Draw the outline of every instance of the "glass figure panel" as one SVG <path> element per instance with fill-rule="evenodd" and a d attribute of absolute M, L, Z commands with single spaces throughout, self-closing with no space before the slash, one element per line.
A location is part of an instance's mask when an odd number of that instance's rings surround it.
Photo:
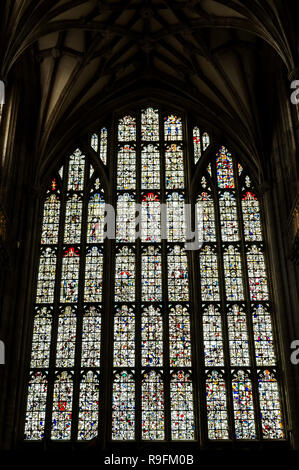
<path fill-rule="evenodd" d="M 88 306 L 85 310 L 83 317 L 82 334 L 82 344 L 81 363 L 81 367 L 100 367 L 101 349 L 101 311 L 98 307 L 92 306 Z"/>
<path fill-rule="evenodd" d="M 103 271 L 103 256 L 102 249 L 95 246 L 87 249 L 86 257 L 85 272 L 85 281 L 84 298 L 84 302 L 101 302 L 102 300 Z"/>
<path fill-rule="evenodd" d="M 180 117 L 175 115 L 170 115 L 166 117 L 164 117 L 164 136 L 166 141 L 174 141 L 181 140 L 183 139 L 182 128 L 182 121 Z"/>
<path fill-rule="evenodd" d="M 62 270 L 60 287 L 60 302 L 65 303 L 78 301 L 79 269 L 79 252 L 75 247 L 71 247 L 64 251 L 62 262 Z"/>
<path fill-rule="evenodd" d="M 113 385 L 112 412 L 112 440 L 134 440 L 135 436 L 135 382 L 132 374 L 126 371 L 122 371 L 115 374 Z"/>
<path fill-rule="evenodd" d="M 250 364 L 248 344 L 247 322 L 245 313 L 243 310 L 243 308 L 236 304 L 229 308 L 227 316 L 228 332 L 229 340 L 230 358 L 230 362 L 232 366 L 247 366 Z"/>
<path fill-rule="evenodd" d="M 171 435 L 173 440 L 194 440 L 194 435 L 195 427 L 194 422 L 193 399 L 193 387 L 190 375 L 190 371 L 178 371 L 173 373 L 170 384 L 171 410 Z"/>
<path fill-rule="evenodd" d="M 169 358 L 171 367 L 191 367 L 191 344 L 190 321 L 190 316 L 188 306 L 178 305 L 173 306 L 169 305 Z"/>
<path fill-rule="evenodd" d="M 129 247 L 125 246 L 118 250 L 116 255 L 115 272 L 115 298 L 114 296 L 116 302 L 129 302 L 135 300 L 135 254 Z"/>
<path fill-rule="evenodd" d="M 114 320 L 114 347 L 113 362 L 115 367 L 134 367 L 135 363 L 135 317 L 134 308 L 130 307 L 126 305 L 119 306 L 121 307 L 116 307 L 115 311 Z"/>
<path fill-rule="evenodd" d="M 76 316 L 75 311 L 72 307 L 66 306 L 60 313 L 58 319 L 58 331 L 57 335 L 56 356 L 56 367 L 61 368 L 74 367 L 75 354 L 76 338 L 76 330 L 77 320 Z"/>
<path fill-rule="evenodd" d="M 124 145 L 119 148 L 117 162 L 118 162 L 117 169 L 117 189 L 120 190 L 130 190 L 130 189 L 134 190 L 136 186 L 136 151 L 134 146 Z"/>
<path fill-rule="evenodd" d="M 57 377 L 54 383 L 53 401 L 52 410 L 52 423 L 51 438 L 55 440 L 69 440 L 71 437 L 72 413 L 73 387 L 73 381 L 72 374 L 66 371 L 62 371 Z"/>
<path fill-rule="evenodd" d="M 201 156 L 201 135 L 200 130 L 198 127 L 194 127 L 193 130 L 193 142 L 194 160 L 195 164 L 198 162 Z"/>
<path fill-rule="evenodd" d="M 50 350 L 51 341 L 52 319 L 52 309 L 49 307 L 42 307 L 40 308 L 36 308 L 36 311 L 34 319 L 33 332 L 31 351 L 31 359 L 30 368 L 49 368 Z"/>
<path fill-rule="evenodd" d="M 276 364 L 276 357 L 274 349 L 274 342 L 273 337 L 271 316 L 269 311 L 269 307 L 270 306 L 266 305 L 259 304 L 252 307 L 253 309 L 252 318 L 253 330 L 255 346 L 255 350 L 256 362 L 258 366 L 270 366 Z"/>
<path fill-rule="evenodd" d="M 103 193 L 98 192 L 91 195 L 89 199 L 88 208 L 87 236 L 87 243 L 103 243 L 104 239 L 104 233 L 105 211 L 105 202 Z"/>
<path fill-rule="evenodd" d="M 92 133 L 90 144 L 94 151 L 97 152 L 98 150 L 98 135 L 94 133 L 93 135 Z"/>
<path fill-rule="evenodd" d="M 116 223 L 116 242 L 134 242 L 136 235 L 136 223 L 135 216 L 136 208 L 135 195 L 127 193 L 123 193 L 118 195 L 117 200 Z"/>
<path fill-rule="evenodd" d="M 260 215 L 259 202 L 257 198 L 253 192 L 246 192 L 242 198 L 242 209 L 243 215 L 244 233 L 245 241 L 262 241 L 262 235 Z"/>
<path fill-rule="evenodd" d="M 239 241 L 239 233 L 237 213 L 237 209 L 235 197 L 234 195 L 227 192 L 225 192 L 219 196 L 219 202 L 222 242 L 223 241 Z"/>
<path fill-rule="evenodd" d="M 284 439 L 285 437 L 283 421 L 280 400 L 280 395 L 277 381 L 274 375 L 274 373 L 268 370 L 260 371 L 259 378 L 259 396 L 263 437 L 265 439 Z"/>
<path fill-rule="evenodd" d="M 142 250 L 141 275 L 142 297 L 142 301 L 151 302 L 158 302 L 162 300 L 162 276 L 161 255 L 159 249 L 152 246 L 148 246 Z"/>
<path fill-rule="evenodd" d="M 205 131 L 202 135 L 202 141 L 203 151 L 205 151 L 208 147 L 210 144 L 210 137 L 208 133 L 206 132 Z"/>
<path fill-rule="evenodd" d="M 165 165 L 166 187 L 168 189 L 184 189 L 184 172 L 183 151 L 182 146 L 174 143 L 167 146 L 165 152 Z"/>
<path fill-rule="evenodd" d="M 159 111 L 151 107 L 141 110 L 141 139 L 144 141 L 159 141 Z"/>
<path fill-rule="evenodd" d="M 70 157 L 69 161 L 68 182 L 67 187 L 68 191 L 83 191 L 84 187 L 84 179 L 85 161 L 85 157 L 78 148 Z"/>
<path fill-rule="evenodd" d="M 99 378 L 98 374 L 91 371 L 89 371 L 82 375 L 80 386 L 78 424 L 78 440 L 90 440 L 97 437 L 98 432 L 99 404 Z"/>
<path fill-rule="evenodd" d="M 261 301 L 269 299 L 267 276 L 265 267 L 264 256 L 262 250 L 255 245 L 253 245 L 247 249 L 247 257 L 248 273 L 249 283 L 250 297 L 252 301 Z"/>
<path fill-rule="evenodd" d="M 221 372 L 213 369 L 211 372 L 208 372 L 206 382 L 206 393 L 207 413 L 208 435 L 209 439 L 229 439 L 228 427 L 227 404 L 226 389 L 226 385 Z"/>
<path fill-rule="evenodd" d="M 238 371 L 233 374 L 232 387 L 233 400 L 234 414 L 235 436 L 238 439 L 256 439 L 255 421 L 254 414 L 252 390 L 252 384 L 251 380 L 248 376 L 248 374 L 243 371 Z"/>
<path fill-rule="evenodd" d="M 164 440 L 164 387 L 163 380 L 160 374 L 152 370 L 144 373 L 144 377 L 142 381 L 142 438 L 145 440 Z"/>
<path fill-rule="evenodd" d="M 159 146 L 155 144 L 149 144 L 147 145 L 143 145 L 141 151 L 141 189 L 160 189 L 160 155 Z"/>
<path fill-rule="evenodd" d="M 121 142 L 128 142 L 135 141 L 136 139 L 136 118 L 128 115 L 119 120 L 118 127 L 118 141 Z"/>
<path fill-rule="evenodd" d="M 233 161 L 231 157 L 231 153 L 222 145 L 216 155 L 216 159 L 217 179 L 219 188 L 230 189 L 235 187 L 233 165 Z"/>
<path fill-rule="evenodd" d="M 166 201 L 167 213 L 167 238 L 169 242 L 181 242 L 185 241 L 185 234 L 186 230 L 185 221 L 185 200 L 183 195 L 176 192 L 167 195 Z"/>
<path fill-rule="evenodd" d="M 64 228 L 64 243 L 72 244 L 75 243 L 80 243 L 81 239 L 81 225 L 82 211 L 83 203 L 81 198 L 78 194 L 74 194 L 69 196 L 66 203 L 65 227 Z"/>
<path fill-rule="evenodd" d="M 223 259 L 224 263 L 225 284 L 226 288 L 226 299 L 229 301 L 244 300 L 241 260 L 239 248 L 229 245 L 224 251 Z"/>
<path fill-rule="evenodd" d="M 56 248 L 42 248 L 39 263 L 38 279 L 37 284 L 36 303 L 53 303 L 54 299 L 55 276 L 56 272 Z"/>
<path fill-rule="evenodd" d="M 100 133 L 100 158 L 102 161 L 105 166 L 107 164 L 107 160 L 108 142 L 108 132 L 106 127 L 102 127 Z"/>
<path fill-rule="evenodd" d="M 25 428 L 24 432 L 26 440 L 41 440 L 44 436 L 45 419 L 46 409 L 46 404 L 48 384 L 47 376 L 45 372 L 33 372 L 30 376 L 28 387 L 27 404 L 25 423 Z"/>
<path fill-rule="evenodd" d="M 168 267 L 168 301 L 189 301 L 188 276 L 187 257 L 184 248 L 180 247 L 178 244 L 173 247 L 169 248 L 168 253 L 167 259 Z"/>
<path fill-rule="evenodd" d="M 46 199 L 44 203 L 43 217 L 42 228 L 41 240 L 41 244 L 57 244 L 58 242 L 59 221 L 60 213 L 60 197 L 56 194 L 50 194 Z"/>
<path fill-rule="evenodd" d="M 143 367 L 159 367 L 163 366 L 163 322 L 161 308 L 150 304 L 148 307 L 144 307 L 142 311 L 141 324 L 141 355 L 142 357 L 141 362 Z"/>
<path fill-rule="evenodd" d="M 223 339 L 222 334 L 222 324 L 221 315 L 219 311 L 219 306 L 209 305 L 204 308 L 203 315 L 203 337 L 204 347 L 205 365 L 208 366 L 216 367 L 225 365 L 224 364 Z"/>
<path fill-rule="evenodd" d="M 219 301 L 220 299 L 219 287 L 218 266 L 218 262 L 217 255 L 213 246 L 207 245 L 200 250 L 200 265 L 201 285 L 201 289 L 202 301 Z"/>
<path fill-rule="evenodd" d="M 141 238 L 142 242 L 157 242 L 161 241 L 161 220 L 160 199 L 159 195 L 154 193 L 146 193 L 142 195 L 141 210 Z"/>
<path fill-rule="evenodd" d="M 197 218 L 198 229 L 202 235 L 202 242 L 211 242 L 216 241 L 215 217 L 215 213 L 214 202 L 212 196 L 206 192 L 202 192 L 198 197 L 196 210 Z"/>

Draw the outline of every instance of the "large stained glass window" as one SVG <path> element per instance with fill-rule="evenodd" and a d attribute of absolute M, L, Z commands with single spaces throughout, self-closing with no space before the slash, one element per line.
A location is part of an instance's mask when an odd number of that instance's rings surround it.
<path fill-rule="evenodd" d="M 110 127 L 101 126 L 87 137 L 84 153 L 78 148 L 69 156 L 50 180 L 43 199 L 34 304 L 32 308 L 32 345 L 28 369 L 24 437 L 26 441 L 77 441 L 80 445 L 95 438 L 100 442 L 194 441 L 203 443 L 214 441 L 228 442 L 286 440 L 282 402 L 279 361 L 274 332 L 274 316 L 263 231 L 261 201 L 256 187 L 236 155 L 224 146 L 216 142 L 197 124 L 190 126 L 184 114 L 154 106 L 142 106 L 115 117 Z M 199 234 L 199 244 L 191 244 L 187 216 L 190 210 L 193 230 Z"/>

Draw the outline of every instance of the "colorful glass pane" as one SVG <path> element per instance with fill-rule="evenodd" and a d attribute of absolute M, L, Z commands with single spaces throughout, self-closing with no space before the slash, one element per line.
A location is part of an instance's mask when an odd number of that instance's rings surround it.
<path fill-rule="evenodd" d="M 169 116 L 164 118 L 164 133 L 165 139 L 166 141 L 173 140 L 182 140 L 182 123 L 181 118 L 175 115 L 171 115 Z"/>
<path fill-rule="evenodd" d="M 103 193 L 95 193 L 90 196 L 88 207 L 88 215 L 87 238 L 87 243 L 102 243 L 104 240 L 104 233 L 105 211 L 105 202 Z"/>
<path fill-rule="evenodd" d="M 156 307 L 150 304 L 148 307 L 144 307 L 142 311 L 141 334 L 141 344 L 142 366 L 155 367 L 161 367 L 163 364 L 163 321 L 160 307 Z"/>
<path fill-rule="evenodd" d="M 136 120 L 134 117 L 130 116 L 126 116 L 119 120 L 118 127 L 118 141 L 121 142 L 126 142 L 135 141 L 136 139 Z"/>
<path fill-rule="evenodd" d="M 69 306 L 66 306 L 59 315 L 58 320 L 58 331 L 57 335 L 56 356 L 56 367 L 64 368 L 68 367 L 70 368 L 74 366 L 75 355 L 76 335 L 76 328 L 77 320 L 76 315 L 74 309 Z"/>
<path fill-rule="evenodd" d="M 116 374 L 113 384 L 112 411 L 112 439 L 117 440 L 133 440 L 135 437 L 135 383 L 132 374 L 125 371 Z"/>
<path fill-rule="evenodd" d="M 165 161 L 166 189 L 184 189 L 184 172 L 183 153 L 182 146 L 181 146 L 174 143 L 166 147 L 165 154 Z"/>
<path fill-rule="evenodd" d="M 201 135 L 200 130 L 198 127 L 194 127 L 193 130 L 193 144 L 194 156 L 194 160 L 195 164 L 198 162 L 201 156 Z"/>
<path fill-rule="evenodd" d="M 159 147 L 153 144 L 143 145 L 141 152 L 141 185 L 142 189 L 160 189 L 160 154 Z"/>
<path fill-rule="evenodd" d="M 206 393 L 207 413 L 208 435 L 209 439 L 229 439 L 228 428 L 227 403 L 226 392 L 226 386 L 222 376 L 221 372 L 214 370 L 208 373 L 206 381 Z"/>
<path fill-rule="evenodd" d="M 115 302 L 121 302 L 134 301 L 135 297 L 135 256 L 132 250 L 126 246 L 120 248 L 116 255 L 115 272 Z"/>
<path fill-rule="evenodd" d="M 32 342 L 31 359 L 30 368 L 45 368 L 49 367 L 50 351 L 51 338 L 52 322 L 52 309 L 48 307 L 43 307 L 36 309 L 34 320 Z"/>
<path fill-rule="evenodd" d="M 51 438 L 59 440 L 69 440 L 71 437 L 72 411 L 73 389 L 73 379 L 71 374 L 64 370 L 56 379 L 54 384 L 52 414 L 52 423 Z"/>
<path fill-rule="evenodd" d="M 238 224 L 237 211 L 236 200 L 234 195 L 226 192 L 220 195 L 219 200 L 220 215 L 221 225 L 221 230 L 222 240 L 226 242 L 229 241 L 239 241 L 239 231 Z"/>
<path fill-rule="evenodd" d="M 107 163 L 107 157 L 108 143 L 108 139 L 107 141 L 108 135 L 107 128 L 105 127 L 103 127 L 100 132 L 100 158 L 105 166 Z"/>
<path fill-rule="evenodd" d="M 129 145 L 125 145 L 119 148 L 118 155 L 117 178 L 117 189 L 122 190 L 135 189 L 136 185 L 136 154 L 135 147 Z"/>
<path fill-rule="evenodd" d="M 114 356 L 113 362 L 115 367 L 134 367 L 135 363 L 135 316 L 134 309 L 125 305 L 120 306 L 122 307 L 117 307 L 115 311 L 114 320 Z"/>
<path fill-rule="evenodd" d="M 31 374 L 28 385 L 27 407 L 26 412 L 24 435 L 26 440 L 41 440 L 44 436 L 47 392 L 48 386 L 47 375 L 42 372 L 36 372 Z"/>
<path fill-rule="evenodd" d="M 86 309 L 83 316 L 82 335 L 82 344 L 81 363 L 81 367 L 100 367 L 101 347 L 101 312 L 98 307 L 91 306 Z"/>
<path fill-rule="evenodd" d="M 223 259 L 224 263 L 225 282 L 226 290 L 226 299 L 229 301 L 240 300 L 244 300 L 243 285 L 242 271 L 241 262 L 241 258 L 239 248 L 229 245 L 224 251 Z"/>
<path fill-rule="evenodd" d="M 208 246 L 203 247 L 200 251 L 200 263 L 201 285 L 201 293 L 203 301 L 219 301 L 220 299 L 219 287 L 218 266 L 218 261 L 214 246 Z"/>
<path fill-rule="evenodd" d="M 81 198 L 78 194 L 73 194 L 67 199 L 66 206 L 65 224 L 64 237 L 64 242 L 72 244 L 75 243 L 80 243 L 81 237 L 81 227 L 82 211 L 83 203 Z"/>
<path fill-rule="evenodd" d="M 54 299 L 55 273 L 56 274 L 56 248 L 45 248 L 41 250 L 39 264 L 38 279 L 37 284 L 36 303 L 53 303 Z"/>
<path fill-rule="evenodd" d="M 187 307 L 181 305 L 177 305 L 173 307 L 169 306 L 169 354 L 171 367 L 191 367 L 191 343 L 190 320 L 190 315 Z"/>
<path fill-rule="evenodd" d="M 232 382 L 233 403 L 234 413 L 235 435 L 237 439 L 255 439 L 256 435 L 254 413 L 253 405 L 252 386 L 251 380 L 244 371 L 239 371 L 234 374 Z"/>
<path fill-rule="evenodd" d="M 275 356 L 271 316 L 269 310 L 269 306 L 259 304 L 255 307 L 253 307 L 253 311 L 252 318 L 253 328 L 255 347 L 256 363 L 260 366 L 268 366 L 276 364 L 276 358 Z"/>
<path fill-rule="evenodd" d="M 143 249 L 141 265 L 142 265 L 141 279 L 142 291 L 142 301 L 158 302 L 162 300 L 162 278 L 161 255 L 159 249 L 152 246 Z"/>
<path fill-rule="evenodd" d="M 136 209 L 135 196 L 128 193 L 118 194 L 117 203 L 116 228 L 116 238 L 117 242 L 135 242 L 136 227 L 135 214 Z"/>
<path fill-rule="evenodd" d="M 184 196 L 176 192 L 167 195 L 166 203 L 167 207 L 167 238 L 169 242 L 181 242 L 185 241 L 185 203 Z"/>
<path fill-rule="evenodd" d="M 87 302 L 102 302 L 102 294 L 103 272 L 103 256 L 102 251 L 100 248 L 93 246 L 87 250 L 86 256 L 85 273 L 85 278 L 84 301 Z"/>
<path fill-rule="evenodd" d="M 150 107 L 141 111 L 141 136 L 142 140 L 149 141 L 155 141 L 159 140 L 159 114 L 158 110 Z"/>
<path fill-rule="evenodd" d="M 160 374 L 154 371 L 149 371 L 144 374 L 144 378 L 142 382 L 142 438 L 146 440 L 164 440 L 164 385 Z"/>
<path fill-rule="evenodd" d="M 193 399 L 193 390 L 192 381 L 190 378 L 190 372 L 179 371 L 174 373 L 171 379 L 170 386 L 171 408 L 171 435 L 173 440 L 194 440 L 194 429 L 195 427 L 194 422 Z"/>
<path fill-rule="evenodd" d="M 62 266 L 60 297 L 60 302 L 64 303 L 67 302 L 77 302 L 78 298 L 79 270 L 79 253 L 77 249 L 73 247 L 69 247 L 71 248 L 65 250 L 63 255 Z"/>
<path fill-rule="evenodd" d="M 244 236 L 246 241 L 262 241 L 262 236 L 260 216 L 259 203 L 257 198 L 254 193 L 250 192 L 246 192 L 243 197 L 242 200 L 243 223 L 244 225 Z"/>
<path fill-rule="evenodd" d="M 247 249 L 247 257 L 248 273 L 249 283 L 250 297 L 252 301 L 269 300 L 268 292 L 268 288 L 267 277 L 265 268 L 264 255 L 261 249 L 254 245 Z"/>
<path fill-rule="evenodd" d="M 235 304 L 228 311 L 227 317 L 228 331 L 229 341 L 230 357 L 230 361 L 232 366 L 248 366 L 250 361 L 249 358 L 248 340 L 247 325 L 246 315 L 243 310 L 240 306 Z"/>
<path fill-rule="evenodd" d="M 258 389 L 259 387 L 259 395 L 262 429 L 264 439 L 285 439 L 283 424 L 283 421 L 280 400 L 280 395 L 277 381 L 273 373 L 268 370 L 260 372 Z"/>
<path fill-rule="evenodd" d="M 221 146 L 218 153 L 215 155 L 217 156 L 216 161 L 217 175 L 218 187 L 227 189 L 235 187 L 234 179 L 233 162 L 230 152 L 223 146 Z"/>
<path fill-rule="evenodd" d="M 59 221 L 60 213 L 60 197 L 56 194 L 50 194 L 46 199 L 44 203 L 43 218 L 42 225 L 41 244 L 57 244 L 58 242 Z"/>
<path fill-rule="evenodd" d="M 85 158 L 85 157 L 78 148 L 70 157 L 69 162 L 68 183 L 67 187 L 68 191 L 83 191 L 84 185 Z"/>
<path fill-rule="evenodd" d="M 99 380 L 98 375 L 89 370 L 87 373 L 83 375 L 80 385 L 79 405 L 78 422 L 78 440 L 90 440 L 96 437 L 98 432 L 98 421 L 99 399 Z"/>
<path fill-rule="evenodd" d="M 224 364 L 223 339 L 222 336 L 222 324 L 221 315 L 219 311 L 219 306 L 209 305 L 204 309 L 203 316 L 203 336 L 204 346 L 205 366 L 223 366 Z"/>
<path fill-rule="evenodd" d="M 169 301 L 188 301 L 189 297 L 188 281 L 188 277 L 187 258 L 185 250 L 180 245 L 176 245 L 173 247 L 169 248 L 167 259 L 168 269 L 168 297 Z"/>

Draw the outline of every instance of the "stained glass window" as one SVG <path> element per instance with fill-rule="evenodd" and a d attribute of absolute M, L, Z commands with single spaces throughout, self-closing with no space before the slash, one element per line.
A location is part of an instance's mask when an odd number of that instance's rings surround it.
<path fill-rule="evenodd" d="M 39 252 L 36 268 L 35 302 L 32 308 L 32 345 L 28 371 L 24 435 L 26 440 L 85 441 L 96 439 L 100 442 L 113 441 L 228 441 L 285 439 L 280 373 L 275 340 L 273 308 L 263 229 L 261 200 L 252 178 L 230 149 L 216 143 L 199 124 L 189 128 L 184 115 L 152 105 L 131 109 L 123 115 L 116 115 L 110 127 L 101 127 L 88 134 L 85 156 L 78 147 L 51 177 L 43 198 Z M 191 226 L 199 235 L 199 244 L 190 249 L 187 216 L 191 200 Z M 113 205 L 112 222 L 115 227 L 115 239 L 105 238 L 109 222 L 106 192 Z M 185 128 L 194 141 L 185 139 Z"/>

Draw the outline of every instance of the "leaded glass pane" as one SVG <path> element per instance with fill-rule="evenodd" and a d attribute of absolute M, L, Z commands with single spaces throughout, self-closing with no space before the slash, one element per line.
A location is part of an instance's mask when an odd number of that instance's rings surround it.
<path fill-rule="evenodd" d="M 203 333 L 205 364 L 207 366 L 223 366 L 224 364 L 223 340 L 222 333 L 222 323 L 220 311 L 218 306 L 210 305 L 205 308 L 203 314 Z"/>
<path fill-rule="evenodd" d="M 264 439 L 283 439 L 284 437 L 283 421 L 282 416 L 280 400 L 280 395 L 277 381 L 273 373 L 268 370 L 260 372 L 259 381 L 259 395 L 261 415 L 262 430 Z"/>
<path fill-rule="evenodd" d="M 135 382 L 132 374 L 125 371 L 116 374 L 113 384 L 112 413 L 112 438 L 115 440 L 133 440 L 135 437 Z"/>
<path fill-rule="evenodd" d="M 193 440 L 195 427 L 194 422 L 193 399 L 193 390 L 192 381 L 190 378 L 190 372 L 180 371 L 173 374 L 170 385 L 171 407 L 171 434 L 173 440 Z"/>
<path fill-rule="evenodd" d="M 206 391 L 207 413 L 208 435 L 209 439 L 229 439 L 228 426 L 227 404 L 226 389 L 226 385 L 222 377 L 222 373 L 214 370 L 208 373 L 206 383 Z"/>
<path fill-rule="evenodd" d="M 253 405 L 252 386 L 251 380 L 248 376 L 248 374 L 243 371 L 239 371 L 234 374 L 232 382 L 233 404 L 234 410 L 235 434 L 237 439 L 255 439 L 256 435 L 254 413 Z"/>
<path fill-rule="evenodd" d="M 80 385 L 79 405 L 78 428 L 78 440 L 90 440 L 96 437 L 98 432 L 98 421 L 99 399 L 99 378 L 97 374 L 89 370 L 87 373 L 83 375 Z"/>
<path fill-rule="evenodd" d="M 71 437 L 72 413 L 73 389 L 73 381 L 72 374 L 64 370 L 56 379 L 54 385 L 52 415 L 52 423 L 51 438 L 59 440 L 69 440 Z"/>
<path fill-rule="evenodd" d="M 142 382 L 142 438 L 146 440 L 164 440 L 164 385 L 160 374 L 155 371 L 149 371 L 144 374 L 144 378 Z"/>
<path fill-rule="evenodd" d="M 149 305 L 148 307 L 144 307 L 142 312 L 141 335 L 141 344 L 142 366 L 155 367 L 159 367 L 163 366 L 163 321 L 160 307 L 156 307 L 153 305 Z"/>
<path fill-rule="evenodd" d="M 31 374 L 28 385 L 27 408 L 26 412 L 25 427 L 24 434 L 25 432 L 25 439 L 30 440 L 39 440 L 44 437 L 44 433 L 46 409 L 46 403 L 48 383 L 46 374 L 42 372 L 36 372 Z"/>

